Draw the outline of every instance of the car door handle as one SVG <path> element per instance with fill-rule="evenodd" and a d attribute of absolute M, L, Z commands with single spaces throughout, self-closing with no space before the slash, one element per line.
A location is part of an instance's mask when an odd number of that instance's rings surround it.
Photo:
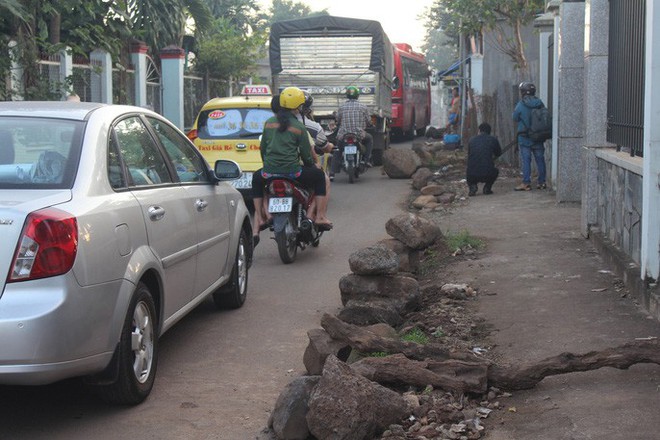
<path fill-rule="evenodd" d="M 161 220 L 165 215 L 165 209 L 159 206 L 152 206 L 148 208 L 148 210 L 149 216 L 151 220 L 156 221 Z"/>
<path fill-rule="evenodd" d="M 196 199 L 195 205 L 196 209 L 201 212 L 205 210 L 207 208 L 208 204 L 208 202 L 202 199 L 198 199 L 197 201 Z"/>

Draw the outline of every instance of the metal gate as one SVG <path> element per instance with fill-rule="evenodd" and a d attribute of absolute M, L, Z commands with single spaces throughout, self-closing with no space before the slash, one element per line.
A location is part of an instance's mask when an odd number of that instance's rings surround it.
<path fill-rule="evenodd" d="M 644 91 L 645 73 L 645 20 L 646 0 L 610 0 L 609 25 L 608 98 L 607 110 L 608 114 L 607 141 L 612 143 L 630 152 L 631 156 L 643 156 Z"/>
<path fill-rule="evenodd" d="M 162 97 L 161 74 L 158 66 L 152 58 L 153 57 L 147 55 L 146 59 L 147 63 L 146 81 L 147 95 L 147 106 L 151 109 L 160 114 L 162 114 Z"/>

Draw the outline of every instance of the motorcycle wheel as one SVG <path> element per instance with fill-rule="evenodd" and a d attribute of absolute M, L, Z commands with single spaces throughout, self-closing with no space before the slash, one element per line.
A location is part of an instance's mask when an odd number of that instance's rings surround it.
<path fill-rule="evenodd" d="M 289 216 L 287 223 L 282 231 L 275 233 L 275 238 L 278 248 L 278 252 L 281 259 L 284 264 L 289 264 L 294 262 L 297 254 L 297 249 L 298 249 L 296 237 L 292 221 L 293 221 L 292 216 Z"/>
<path fill-rule="evenodd" d="M 353 184 L 355 180 L 356 170 L 355 166 L 351 163 L 349 163 L 347 167 L 347 172 L 349 180 L 349 183 Z"/>

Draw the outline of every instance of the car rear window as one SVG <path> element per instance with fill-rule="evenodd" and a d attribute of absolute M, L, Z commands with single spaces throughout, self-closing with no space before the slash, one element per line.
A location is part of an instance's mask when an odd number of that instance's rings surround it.
<path fill-rule="evenodd" d="M 257 137 L 262 133 L 265 121 L 274 115 L 269 109 L 253 108 L 224 108 L 222 109 L 206 110 L 200 113 L 198 120 L 198 136 L 203 139 L 228 139 Z"/>
<path fill-rule="evenodd" d="M 79 156 L 84 122 L 79 121 L 21 117 L 1 117 L 0 122 L 0 189 L 63 189 L 72 187 Z"/>

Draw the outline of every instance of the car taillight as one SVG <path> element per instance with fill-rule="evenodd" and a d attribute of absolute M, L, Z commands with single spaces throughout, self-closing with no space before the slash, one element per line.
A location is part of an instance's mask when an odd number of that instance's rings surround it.
<path fill-rule="evenodd" d="M 194 141 L 197 137 L 198 139 L 198 132 L 196 129 L 191 129 L 187 134 L 187 136 L 190 140 Z"/>
<path fill-rule="evenodd" d="M 76 218 L 65 212 L 52 208 L 48 208 L 30 214 L 26 219 L 12 263 L 11 271 L 6 282 L 14 282 L 54 276 L 68 272 L 73 265 L 77 252 L 78 234 Z"/>

